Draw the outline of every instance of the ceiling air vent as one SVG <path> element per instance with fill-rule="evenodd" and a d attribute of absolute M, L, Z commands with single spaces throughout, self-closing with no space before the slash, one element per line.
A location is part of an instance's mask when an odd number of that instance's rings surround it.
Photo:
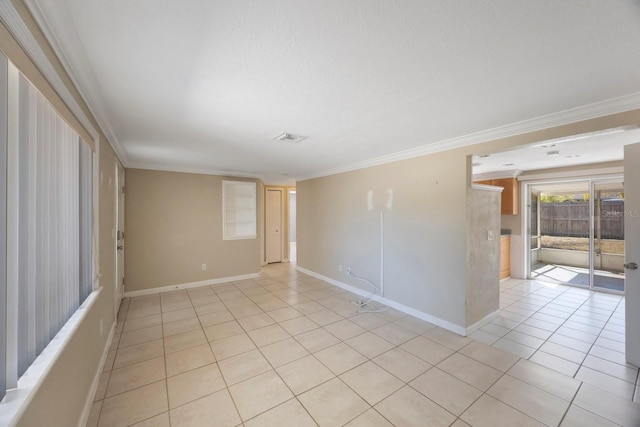
<path fill-rule="evenodd" d="M 273 137 L 273 139 L 280 141 L 286 142 L 297 143 L 305 139 L 305 137 L 303 136 L 293 134 L 284 132 L 281 133 Z"/>

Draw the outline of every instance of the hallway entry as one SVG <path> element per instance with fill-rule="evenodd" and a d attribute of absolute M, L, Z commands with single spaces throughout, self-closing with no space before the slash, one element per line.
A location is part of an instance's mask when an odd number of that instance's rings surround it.
<path fill-rule="evenodd" d="M 282 233 L 282 203 L 283 195 L 281 189 L 267 189 L 266 194 L 265 224 L 266 234 L 266 246 L 265 255 L 267 263 L 282 262 L 282 250 L 283 246 Z"/>

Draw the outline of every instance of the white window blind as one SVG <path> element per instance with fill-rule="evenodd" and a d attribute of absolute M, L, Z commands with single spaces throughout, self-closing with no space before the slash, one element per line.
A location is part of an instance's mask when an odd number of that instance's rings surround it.
<path fill-rule="evenodd" d="M 7 107 L 4 116 L 7 121 L 7 155 L 2 167 L 6 169 L 7 180 L 3 188 L 8 194 L 2 199 L 7 203 L 2 212 L 7 215 L 6 228 L 11 231 L 5 240 L 7 252 L 1 260 L 7 261 L 7 292 L 0 309 L 7 312 L 6 338 L 1 336 L 6 360 L 2 365 L 6 372 L 0 390 L 15 387 L 18 380 L 92 291 L 93 264 L 92 247 L 93 213 L 93 153 L 90 147 L 81 140 L 77 132 L 66 123 L 36 88 L 10 64 L 4 66 L 8 88 Z"/>
<path fill-rule="evenodd" d="M 222 201 L 223 217 L 223 240 L 253 239 L 257 237 L 256 228 L 256 182 L 232 181 L 225 181 L 223 183 Z"/>
<path fill-rule="evenodd" d="M 7 87 L 8 77 L 7 73 L 8 69 L 8 62 L 6 57 L 0 51 L 0 243 L 0 285 L 0 401 L 6 393 L 6 365 L 7 361 L 6 356 L 6 308 L 7 294 L 6 283 L 7 275 L 6 266 L 7 254 L 6 250 L 7 234 L 6 224 L 7 214 L 6 196 L 7 174 L 7 118 L 8 94 Z"/>

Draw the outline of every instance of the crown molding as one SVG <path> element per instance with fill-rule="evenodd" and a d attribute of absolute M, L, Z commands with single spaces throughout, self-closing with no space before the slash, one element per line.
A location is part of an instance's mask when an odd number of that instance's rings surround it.
<path fill-rule="evenodd" d="M 188 173 L 208 175 L 226 176 L 231 177 L 254 179 L 258 179 L 264 183 L 265 179 L 263 175 L 235 171 L 223 170 L 215 170 L 206 168 L 190 167 L 167 165 L 163 165 L 151 163 L 131 163 L 125 166 L 127 169 L 139 169 L 169 172 L 184 173 Z"/>
<path fill-rule="evenodd" d="M 490 172 L 474 175 L 472 176 L 473 181 L 478 181 L 495 179 L 516 178 L 524 171 L 518 170 L 510 170 L 508 171 L 502 171 Z"/>
<path fill-rule="evenodd" d="M 65 5 L 58 2 L 44 2 L 36 0 L 23 0 L 94 117 L 123 165 L 128 168 L 138 167 L 155 170 L 169 170 L 179 172 L 213 174 L 248 177 L 242 172 L 216 171 L 196 168 L 170 167 L 148 164 L 131 164 L 123 144 L 110 120 L 92 70 L 81 43 L 77 39 L 66 42 L 56 37 L 52 28 L 62 27 L 76 29 Z M 412 158 L 463 147 L 530 132 L 632 110 L 640 107 L 640 92 L 586 105 L 470 134 L 431 143 L 418 147 L 350 164 L 290 177 L 300 181 L 352 171 Z M 95 140 L 99 137 L 98 132 L 61 79 L 13 5 L 10 0 L 0 0 L 0 17 L 59 95 Z M 251 175 L 252 178 L 263 179 L 262 175 Z M 74 59 L 75 68 L 71 66 L 70 58 Z"/>
<path fill-rule="evenodd" d="M 78 91 L 106 137 L 111 146 L 123 165 L 127 166 L 129 159 L 118 135 L 108 116 L 106 107 L 102 101 L 103 97 L 96 93 L 98 86 L 97 81 L 90 65 L 80 39 L 77 35 L 75 26 L 64 2 L 38 2 L 34 0 L 24 0 L 25 3 L 38 25 L 50 44 L 56 55 L 75 87 Z M 65 41 L 58 38 L 52 29 L 61 27 L 69 29 L 77 36 L 72 40 Z M 69 33 L 61 32 L 63 37 Z M 74 63 L 69 59 L 74 58 Z"/>
<path fill-rule="evenodd" d="M 269 175 L 248 173 L 244 172 L 203 168 L 168 165 L 149 163 L 134 162 L 124 166 L 128 169 L 135 169 L 161 171 L 166 172 L 187 173 L 241 178 L 260 180 L 264 185 L 295 187 L 296 183 L 295 179 L 291 178 L 284 179 L 280 178 L 275 178 Z"/>
<path fill-rule="evenodd" d="M 567 171 L 557 171 L 549 170 L 518 176 L 517 179 L 524 182 L 530 181 L 553 180 L 558 180 L 575 178 L 602 177 L 624 177 L 624 166 L 613 166 L 611 167 L 606 167 L 590 169 L 578 169 Z M 584 167 L 589 165 L 580 165 Z"/>
<path fill-rule="evenodd" d="M 99 133 L 60 77 L 26 24 L 22 19 L 19 13 L 9 0 L 0 0 L 0 19 L 8 29 L 51 86 L 56 92 L 82 125 L 95 141 L 99 141 Z"/>
<path fill-rule="evenodd" d="M 296 176 L 295 178 L 300 181 L 343 173 L 417 157 L 459 148 L 549 128 L 610 115 L 640 108 L 640 92 L 582 106 L 490 129 L 428 144 L 418 147 L 338 167 Z"/>

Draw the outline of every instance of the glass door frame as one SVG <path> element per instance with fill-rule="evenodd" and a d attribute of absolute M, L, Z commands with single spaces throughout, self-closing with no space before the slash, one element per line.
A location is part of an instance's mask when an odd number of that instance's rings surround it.
<path fill-rule="evenodd" d="M 523 181 L 523 189 L 522 229 L 525 234 L 523 241 L 524 247 L 524 272 L 527 280 L 537 280 L 531 277 L 531 242 L 532 238 L 531 233 L 531 199 L 532 187 L 542 185 L 585 182 L 588 186 L 589 192 L 589 285 L 587 286 L 576 284 L 568 284 L 566 285 L 573 286 L 594 291 L 624 295 L 624 291 L 620 291 L 594 286 L 595 254 L 595 185 L 598 184 L 612 182 L 624 182 L 624 176 L 618 174 L 614 175 L 604 175 L 600 177 L 578 177 Z M 540 204 L 540 198 L 537 203 Z"/>

